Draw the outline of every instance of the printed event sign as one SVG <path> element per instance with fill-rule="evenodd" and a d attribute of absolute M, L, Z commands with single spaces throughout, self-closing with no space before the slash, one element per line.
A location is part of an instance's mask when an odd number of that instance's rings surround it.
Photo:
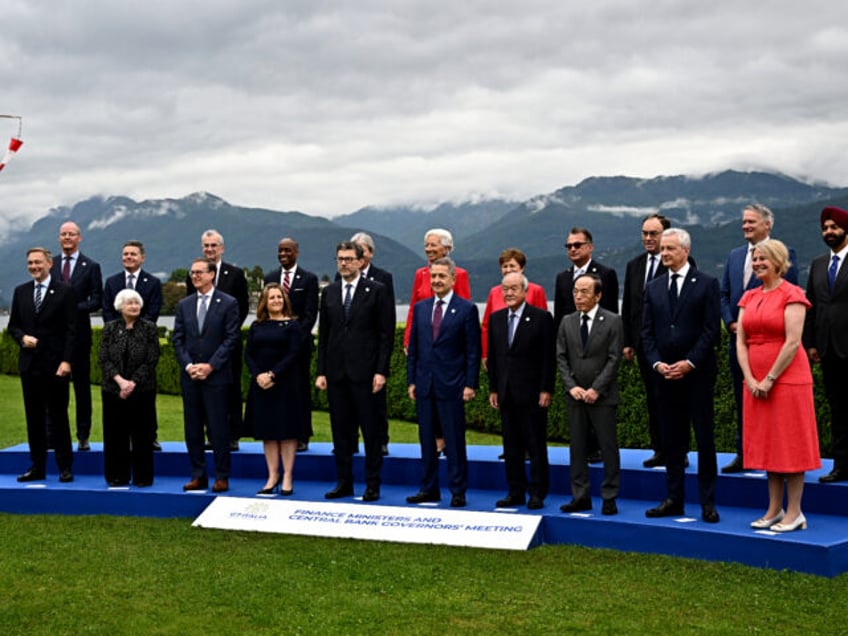
<path fill-rule="evenodd" d="M 332 537 L 515 550 L 525 550 L 540 543 L 542 538 L 537 535 L 542 516 L 428 508 L 419 506 L 400 507 L 303 501 L 259 500 L 253 498 L 217 497 L 191 525 L 198 527 L 315 536 Z"/>

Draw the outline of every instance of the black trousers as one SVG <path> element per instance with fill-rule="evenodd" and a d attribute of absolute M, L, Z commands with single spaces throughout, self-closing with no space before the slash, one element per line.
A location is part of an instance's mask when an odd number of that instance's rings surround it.
<path fill-rule="evenodd" d="M 355 382 L 347 379 L 328 381 L 327 390 L 338 485 L 353 485 L 352 457 L 358 443 L 358 435 L 361 428 L 365 450 L 365 485 L 370 488 L 379 489 L 381 482 L 382 455 L 381 448 L 385 438 L 385 433 L 378 417 L 378 405 L 376 396 L 372 392 L 372 382 Z"/>
<path fill-rule="evenodd" d="M 55 449 L 56 462 L 60 471 L 71 471 L 73 459 L 68 412 L 70 381 L 68 377 L 61 378 L 53 374 L 46 374 L 23 372 L 21 378 L 31 462 L 33 471 L 44 474 L 46 467 L 48 417 L 50 421 L 52 442 Z"/>
<path fill-rule="evenodd" d="M 838 469 L 842 471 L 848 470 L 848 359 L 830 355 L 821 359 L 821 364 L 826 395 L 831 409 L 831 443 L 834 469 Z"/>
<path fill-rule="evenodd" d="M 510 496 L 524 497 L 525 493 L 543 499 L 547 496 L 549 488 L 549 466 L 546 441 L 547 425 L 547 410 L 535 404 L 516 404 L 508 399 L 500 407 L 501 415 L 506 477 Z M 525 450 L 530 458 L 529 480 L 525 464 Z"/>
<path fill-rule="evenodd" d="M 122 399 L 116 394 L 102 391 L 104 458 L 104 473 L 106 481 L 133 482 L 137 484 L 149 484 L 153 482 L 153 447 L 156 392 L 133 393 L 127 399 Z"/>

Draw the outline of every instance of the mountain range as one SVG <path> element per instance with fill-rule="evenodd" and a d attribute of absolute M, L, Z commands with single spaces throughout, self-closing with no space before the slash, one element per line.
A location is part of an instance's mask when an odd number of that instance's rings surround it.
<path fill-rule="evenodd" d="M 552 301 L 555 275 L 569 265 L 562 246 L 570 227 L 583 226 L 593 231 L 596 259 L 617 269 L 622 279 L 626 262 L 641 251 L 639 232 L 643 215 L 659 211 L 693 234 L 693 255 L 701 269 L 720 276 L 728 251 L 743 242 L 740 225 L 741 209 L 747 202 L 763 202 L 776 212 L 774 235 L 796 248 L 803 283 L 810 261 L 826 249 L 821 240 L 818 221 L 822 206 L 831 204 L 848 209 L 848 188 L 811 184 L 777 173 L 728 171 L 698 177 L 668 176 L 646 179 L 627 177 L 595 177 L 522 202 L 499 199 L 482 199 L 461 203 L 445 203 L 428 210 L 419 206 L 369 207 L 331 219 L 301 213 L 236 206 L 210 193 L 194 193 L 183 198 L 137 201 L 123 196 L 93 197 L 70 206 L 52 209 L 30 227 L 19 229 L 6 236 L 0 250 L 0 306 L 7 306 L 14 286 L 28 279 L 25 264 L 25 248 L 39 245 L 58 250 L 58 227 L 67 219 L 76 221 L 83 233 L 82 251 L 100 263 L 105 277 L 120 270 L 120 248 L 126 239 L 140 239 L 148 247 L 145 269 L 165 278 L 176 268 L 185 268 L 200 251 L 200 235 L 207 228 L 215 228 L 225 237 L 225 260 L 249 269 L 259 265 L 265 272 L 277 266 L 276 246 L 280 238 L 290 235 L 300 243 L 300 265 L 328 279 L 335 274 L 334 246 L 358 230 L 369 231 L 377 243 L 375 263 L 393 272 L 398 302 L 408 301 L 414 270 L 424 264 L 423 235 L 427 228 L 446 227 L 455 237 L 454 259 L 470 272 L 473 300 L 484 302 L 489 288 L 500 280 L 497 256 L 504 247 L 520 247 L 528 256 L 527 277 L 544 286 Z"/>

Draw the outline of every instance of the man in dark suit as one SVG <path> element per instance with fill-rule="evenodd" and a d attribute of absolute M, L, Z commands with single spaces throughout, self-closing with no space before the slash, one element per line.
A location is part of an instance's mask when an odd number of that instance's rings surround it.
<path fill-rule="evenodd" d="M 158 319 L 162 304 L 162 286 L 159 278 L 142 269 L 145 258 L 145 249 L 142 241 L 130 240 L 123 245 L 122 256 L 123 271 L 116 273 L 105 280 L 103 296 L 103 311 L 102 316 L 105 323 L 120 317 L 121 313 L 114 309 L 114 299 L 122 289 L 129 288 L 138 292 L 143 301 L 143 309 L 140 317 L 156 323 Z"/>
<path fill-rule="evenodd" d="M 90 353 L 92 340 L 90 314 L 99 311 L 102 305 L 102 278 L 99 264 L 81 253 L 78 248 L 82 238 L 79 227 L 73 221 L 67 221 L 60 226 L 59 240 L 62 251 L 61 258 L 54 259 L 51 268 L 51 277 L 69 284 L 73 287 L 77 301 L 77 321 L 74 353 L 71 361 L 72 375 L 76 405 L 76 431 L 79 451 L 88 451 L 90 447 L 89 442 L 92 412 L 90 368 Z"/>
<path fill-rule="evenodd" d="M 315 274 L 304 269 L 297 264 L 299 253 L 299 244 L 293 238 L 285 237 L 280 240 L 278 246 L 278 260 L 281 266 L 263 277 L 265 285 L 272 282 L 279 283 L 290 298 L 293 312 L 305 333 L 309 334 L 308 341 L 309 346 L 303 348 L 298 364 L 304 395 L 311 395 L 311 359 L 314 343 L 311 335 L 318 315 L 319 290 L 318 279 Z M 301 427 L 303 434 L 298 441 L 297 452 L 307 451 L 309 440 L 313 434 L 311 418 L 311 401 L 304 414 L 304 420 Z"/>
<path fill-rule="evenodd" d="M 714 435 L 714 386 L 717 373 L 715 349 L 720 332 L 719 285 L 717 279 L 691 267 L 688 261 L 691 245 L 689 233 L 677 227 L 663 231 L 660 250 L 667 272 L 651 281 L 645 289 L 642 340 L 648 362 L 658 375 L 658 396 L 663 458 L 666 463 L 667 496 L 663 502 L 645 513 L 649 518 L 684 515 L 684 462 L 690 440 L 690 421 L 694 428 L 698 452 L 699 497 L 702 508 L 702 519 L 709 523 L 719 522 L 719 515 L 715 508 L 715 489 L 717 474 Z"/>
<path fill-rule="evenodd" d="M 27 251 L 27 266 L 33 281 L 18 286 L 14 291 L 8 326 L 9 333 L 20 346 L 18 365 L 22 385 L 31 463 L 30 468 L 16 479 L 19 483 L 46 479 L 47 419 L 51 422 L 52 439 L 61 482 L 73 481 L 72 466 L 73 458 L 68 413 L 69 384 L 77 323 L 77 306 L 73 289 L 50 274 L 51 258 L 50 252 L 44 248 L 33 248 Z"/>
<path fill-rule="evenodd" d="M 206 257 L 193 261 L 189 274 L 196 292 L 178 302 L 172 339 L 175 356 L 180 366 L 184 416 L 184 435 L 191 465 L 191 480 L 183 487 L 186 491 L 207 489 L 208 483 L 204 450 L 204 422 L 213 448 L 215 464 L 215 482 L 212 489 L 215 493 L 228 491 L 230 470 L 230 434 L 227 417 L 230 396 L 229 385 L 233 382 L 231 358 L 241 337 L 238 302 L 231 296 L 214 288 L 216 269 L 215 262 Z"/>
<path fill-rule="evenodd" d="M 504 454 L 508 495 L 496 502 L 496 507 L 511 507 L 525 504 L 525 495 L 529 494 L 528 509 L 542 509 L 549 487 L 549 467 L 546 442 L 548 409 L 550 405 L 555 382 L 555 367 L 554 350 L 555 336 L 552 316 L 546 311 L 525 303 L 529 284 L 525 276 L 517 271 L 506 275 L 501 281 L 506 308 L 493 313 L 489 320 L 488 347 L 489 355 L 487 369 L 490 383 L 489 404 L 501 413 Z M 525 450 L 530 458 L 530 477 L 528 481 L 525 465 Z"/>
<path fill-rule="evenodd" d="M 833 460 L 833 467 L 830 473 L 819 478 L 819 482 L 828 483 L 848 481 L 848 374 L 848 267 L 843 266 L 848 254 L 848 211 L 834 207 L 825 207 L 820 218 L 823 241 L 830 249 L 829 253 L 814 260 L 811 265 L 807 286 L 807 296 L 812 305 L 806 316 L 803 341 L 811 361 L 821 364 L 826 396 L 831 410 L 831 448 Z"/>
<path fill-rule="evenodd" d="M 362 249 L 355 242 L 345 241 L 336 247 L 336 261 L 341 280 L 324 287 L 321 298 L 316 386 L 320 390 L 327 390 L 337 475 L 337 485 L 324 496 L 330 500 L 353 495 L 353 454 L 361 427 L 365 448 L 365 474 L 366 486 L 362 501 L 377 501 L 380 495 L 382 456 L 381 447 L 386 434 L 378 415 L 377 394 L 384 389 L 390 366 L 390 358 L 394 343 L 394 310 L 385 287 L 381 283 L 361 277 Z"/>
<path fill-rule="evenodd" d="M 601 279 L 593 274 L 583 274 L 574 281 L 573 293 L 577 311 L 566 316 L 561 323 L 557 335 L 557 361 L 566 391 L 566 400 L 570 439 L 570 468 L 572 500 L 560 507 L 562 511 L 568 513 L 592 509 L 587 452 L 588 436 L 591 429 L 596 432 L 604 464 L 604 476 L 601 488 L 603 515 L 615 515 L 618 511 L 616 502 L 620 483 L 620 460 L 616 429 L 616 409 L 618 402 L 617 371 L 622 355 L 623 330 L 621 317 L 599 306 L 603 293 Z"/>
<path fill-rule="evenodd" d="M 408 503 L 435 502 L 441 499 L 438 477 L 438 463 L 436 447 L 436 422 L 440 421 L 445 440 L 452 508 L 466 506 L 467 472 L 464 403 L 473 399 L 477 388 L 481 353 L 479 312 L 474 304 L 456 295 L 453 290 L 456 279 L 456 266 L 450 258 L 445 257 L 434 260 L 429 266 L 431 285 L 434 295 L 414 305 L 407 359 L 408 396 L 416 403 L 423 472 L 420 492 L 406 498 Z"/>
<path fill-rule="evenodd" d="M 738 303 L 745 291 L 761 286 L 762 282 L 753 274 L 751 264 L 751 255 L 756 244 L 769 239 L 774 223 L 774 216 L 772 211 L 764 205 L 753 203 L 744 208 L 742 214 L 742 231 L 747 243 L 734 249 L 729 254 L 720 285 L 721 315 L 729 335 L 729 366 L 736 408 L 737 430 L 736 443 L 737 453 L 734 459 L 721 469 L 721 473 L 738 473 L 744 470 L 742 443 L 742 431 L 743 375 L 738 363 L 736 348 L 737 323 L 739 311 Z M 795 251 L 789 247 L 790 267 L 784 278 L 794 284 L 798 284 L 798 274 Z"/>
<path fill-rule="evenodd" d="M 216 274 L 214 285 L 217 290 L 234 298 L 238 303 L 239 330 L 249 312 L 249 299 L 247 281 L 243 270 L 235 265 L 227 263 L 222 260 L 225 249 L 224 240 L 221 234 L 212 228 L 202 233 L 201 242 L 203 255 L 215 264 Z M 230 443 L 230 450 L 238 451 L 243 419 L 243 404 L 241 380 L 242 372 L 242 339 L 240 331 L 230 362 L 233 381 L 229 386 L 228 416 Z M 190 275 L 186 279 L 187 296 L 193 294 L 196 290 Z"/>

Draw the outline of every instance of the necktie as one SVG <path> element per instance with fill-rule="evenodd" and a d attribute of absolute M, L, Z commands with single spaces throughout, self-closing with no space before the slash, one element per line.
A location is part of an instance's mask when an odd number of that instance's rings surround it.
<path fill-rule="evenodd" d="M 585 348 L 588 340 L 589 331 L 588 326 L 589 316 L 586 314 L 582 314 L 582 322 L 580 330 L 582 344 Z"/>
<path fill-rule="evenodd" d="M 443 310 L 444 300 L 438 300 L 435 309 L 432 320 L 432 338 L 434 342 L 438 338 L 439 331 L 443 316 Z"/>
<path fill-rule="evenodd" d="M 135 275 L 131 273 L 131 274 L 128 275 L 127 280 L 126 288 L 129 289 L 134 289 L 134 283 Z"/>
<path fill-rule="evenodd" d="M 288 297 L 290 288 L 290 272 L 285 270 L 283 281 L 283 290 Z"/>
<path fill-rule="evenodd" d="M 839 256 L 833 255 L 831 264 L 828 271 L 828 282 L 830 291 L 832 291 L 835 284 L 836 276 L 838 271 L 839 265 Z"/>
<path fill-rule="evenodd" d="M 71 256 L 64 256 L 64 262 L 62 270 L 62 280 L 67 283 L 69 281 L 71 273 L 70 270 L 70 264 Z"/>
<path fill-rule="evenodd" d="M 645 282 L 645 285 L 652 280 L 655 274 L 656 260 L 657 257 L 654 255 L 649 256 L 650 263 Z"/>
<path fill-rule="evenodd" d="M 671 283 L 669 287 L 668 293 L 669 297 L 669 302 L 672 312 L 675 310 L 678 297 L 678 287 L 677 280 L 681 275 L 674 273 L 671 277 Z"/>
<path fill-rule="evenodd" d="M 514 339 L 517 322 L 517 316 L 514 312 L 510 312 L 509 316 L 508 333 L 508 343 L 511 347 Z"/>
<path fill-rule="evenodd" d="M 200 295 L 200 303 L 197 316 L 198 324 L 199 331 L 202 332 L 204 325 L 208 307 L 207 306 L 207 295 Z"/>
<path fill-rule="evenodd" d="M 352 293 L 351 295 L 352 284 L 349 283 L 345 285 L 344 308 L 345 317 L 348 318 L 352 301 Z"/>
<path fill-rule="evenodd" d="M 751 247 L 746 255 L 746 260 L 744 264 L 743 279 L 743 289 L 747 289 L 753 273 L 752 270 L 752 255 L 755 248 Z"/>
<path fill-rule="evenodd" d="M 42 292 L 43 286 L 41 283 L 37 283 L 35 287 L 35 291 L 34 304 L 36 313 L 39 313 L 42 303 Z"/>

